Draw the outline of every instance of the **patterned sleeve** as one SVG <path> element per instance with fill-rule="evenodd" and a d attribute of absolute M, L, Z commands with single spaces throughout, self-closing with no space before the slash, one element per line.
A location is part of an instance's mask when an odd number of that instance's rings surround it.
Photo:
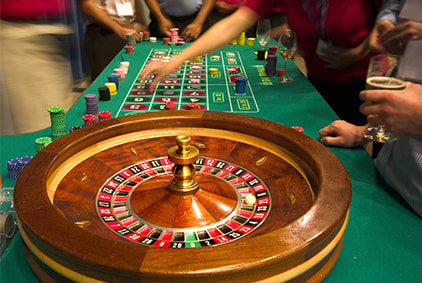
<path fill-rule="evenodd" d="M 402 5 L 404 1 L 398 0 L 384 0 L 379 13 L 377 17 L 377 21 L 384 19 L 386 19 L 390 21 L 395 24 L 399 23 L 398 22 L 399 15 Z"/>

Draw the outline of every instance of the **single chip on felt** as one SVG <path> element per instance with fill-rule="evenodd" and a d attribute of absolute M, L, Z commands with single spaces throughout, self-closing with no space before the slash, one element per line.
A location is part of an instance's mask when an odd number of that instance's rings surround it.
<path fill-rule="evenodd" d="M 200 105 L 197 103 L 188 103 L 187 105 L 187 109 L 190 110 L 200 110 L 202 109 Z"/>
<path fill-rule="evenodd" d="M 303 133 L 304 129 L 302 127 L 296 126 L 292 126 L 291 128 L 301 133 Z"/>
<path fill-rule="evenodd" d="M 176 102 L 172 101 L 166 101 L 165 104 L 165 109 L 168 110 L 177 110 L 177 106 Z"/>

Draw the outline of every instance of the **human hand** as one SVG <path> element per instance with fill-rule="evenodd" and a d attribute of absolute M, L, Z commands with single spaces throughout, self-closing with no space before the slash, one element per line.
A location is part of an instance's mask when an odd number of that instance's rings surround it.
<path fill-rule="evenodd" d="M 138 23 L 137 25 L 140 32 L 148 31 L 148 29 L 144 24 Z"/>
<path fill-rule="evenodd" d="M 357 126 L 342 120 L 336 120 L 328 126 L 324 127 L 319 131 L 320 139 L 321 143 L 331 146 L 352 147 L 356 147 L 362 145 L 364 142 L 363 132 L 366 126 Z"/>
<path fill-rule="evenodd" d="M 152 83 L 149 89 L 149 90 L 153 90 L 159 81 L 166 77 L 168 75 L 173 72 L 178 68 L 179 64 L 175 62 L 175 60 L 174 59 L 169 62 L 164 63 L 162 62 L 156 62 L 148 64 L 141 72 L 141 84 L 143 84 L 146 79 L 151 78 L 153 79 Z"/>
<path fill-rule="evenodd" d="M 407 21 L 399 24 L 392 29 L 385 32 L 380 36 L 380 40 L 383 46 L 384 46 L 388 53 L 395 54 L 403 54 L 406 47 L 408 41 L 412 40 L 416 40 L 422 38 L 422 22 L 411 21 Z"/>
<path fill-rule="evenodd" d="M 358 61 L 362 58 L 361 53 L 360 47 L 352 48 L 348 48 L 330 45 L 323 48 L 318 49 L 318 55 L 322 61 L 326 62 L 327 64 L 323 65 L 327 68 L 336 69 L 340 69 L 338 70 L 344 69 Z"/>
<path fill-rule="evenodd" d="M 171 35 L 170 30 L 170 29 L 174 27 L 174 25 L 171 21 L 166 18 L 163 18 L 159 23 L 159 29 L 162 34 L 169 36 Z"/>
<path fill-rule="evenodd" d="M 384 19 L 377 22 L 374 27 L 370 34 L 370 37 L 369 42 L 371 50 L 384 53 L 386 50 L 380 38 L 383 34 L 392 29 L 395 27 L 394 23 L 388 20 Z"/>
<path fill-rule="evenodd" d="M 186 42 L 192 41 L 198 38 L 202 31 L 202 24 L 196 23 L 194 21 L 185 28 L 182 33 L 181 36 Z"/>
<path fill-rule="evenodd" d="M 361 113 L 368 116 L 368 123 L 376 125 L 381 124 L 385 125 L 388 130 L 392 132 L 409 134 L 414 135 L 418 135 L 422 134 L 422 85 L 406 82 L 406 88 L 403 90 L 365 90 L 360 93 L 360 99 L 367 101 L 371 101 L 371 103 L 365 103 L 360 106 Z"/>
<path fill-rule="evenodd" d="M 116 33 L 121 39 L 126 40 L 127 40 L 127 34 L 132 33 L 135 35 L 135 39 L 138 41 L 142 40 L 141 39 L 141 37 L 139 33 L 134 29 L 122 27 L 120 25 L 120 28 L 119 28 L 115 31 Z"/>

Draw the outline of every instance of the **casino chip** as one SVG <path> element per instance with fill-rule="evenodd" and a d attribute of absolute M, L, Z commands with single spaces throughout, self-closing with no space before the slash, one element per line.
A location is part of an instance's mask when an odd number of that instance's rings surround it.
<path fill-rule="evenodd" d="M 82 118 L 84 121 L 84 127 L 94 124 L 98 123 L 97 122 L 97 117 L 95 115 L 89 114 L 85 114 L 87 115 L 83 115 Z"/>
<path fill-rule="evenodd" d="M 209 68 L 209 74 L 213 75 L 217 75 L 218 73 L 218 68 Z"/>
<path fill-rule="evenodd" d="M 235 78 L 235 93 L 240 94 L 242 94 L 246 92 L 246 82 L 249 80 L 245 77 L 243 77 L 239 76 Z"/>
<path fill-rule="evenodd" d="M 69 132 L 71 132 L 75 131 L 79 129 L 82 129 L 84 127 L 80 126 L 72 126 L 71 128 L 70 126 Z"/>
<path fill-rule="evenodd" d="M 84 95 L 86 107 L 86 114 L 90 114 L 97 115 L 99 110 L 98 99 L 97 95 L 92 93 L 89 93 Z"/>
<path fill-rule="evenodd" d="M 236 74 L 240 73 L 240 68 L 237 66 L 231 66 L 233 67 L 228 67 L 227 69 L 228 73 L 232 74 Z"/>
<path fill-rule="evenodd" d="M 103 121 L 108 120 L 112 118 L 112 113 L 109 111 L 103 111 L 98 113 L 99 120 L 100 122 Z"/>
<path fill-rule="evenodd" d="M 50 137 L 40 137 L 36 139 L 35 140 L 35 148 L 37 153 L 43 149 L 45 147 L 52 142 L 52 138 Z"/>
<path fill-rule="evenodd" d="M 65 109 L 61 107 L 51 107 L 47 109 L 50 114 L 51 124 L 51 135 L 53 140 L 57 139 L 65 135 L 66 133 L 65 111 Z"/>
<path fill-rule="evenodd" d="M 107 101 L 111 99 L 110 94 L 109 88 L 105 87 L 99 87 L 98 90 L 101 102 L 102 101 Z"/>
<path fill-rule="evenodd" d="M 177 106 L 176 102 L 172 101 L 166 101 L 165 104 L 165 109 L 168 110 L 177 110 Z"/>
<path fill-rule="evenodd" d="M 8 173 L 8 177 L 11 179 L 17 179 L 25 166 L 27 164 L 32 160 L 33 156 L 23 156 L 25 157 L 21 157 L 10 159 L 7 163 Z"/>
<path fill-rule="evenodd" d="M 109 82 L 104 84 L 104 85 L 106 85 L 104 86 L 108 88 L 110 95 L 115 95 L 117 94 L 117 90 L 116 85 L 117 84 Z"/>
<path fill-rule="evenodd" d="M 305 132 L 304 131 L 304 129 L 302 127 L 298 126 L 292 126 L 291 128 L 301 133 Z"/>
<path fill-rule="evenodd" d="M 202 109 L 200 105 L 197 103 L 188 103 L 187 105 L 187 109 L 190 110 L 200 110 Z"/>

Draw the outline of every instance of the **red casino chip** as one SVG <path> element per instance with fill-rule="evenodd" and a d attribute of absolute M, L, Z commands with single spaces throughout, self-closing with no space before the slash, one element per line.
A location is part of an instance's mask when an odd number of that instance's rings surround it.
<path fill-rule="evenodd" d="M 108 120 L 112 118 L 112 113 L 109 111 L 103 111 L 98 113 L 99 120 L 100 122 L 103 121 Z"/>
<path fill-rule="evenodd" d="M 302 127 L 298 126 L 292 126 L 291 128 L 301 133 L 305 132 L 304 131 L 304 129 Z"/>
<path fill-rule="evenodd" d="M 82 118 L 84 121 L 84 126 L 87 126 L 97 123 L 97 116 L 92 114 L 85 114 L 87 115 L 83 115 Z"/>
<path fill-rule="evenodd" d="M 187 105 L 187 109 L 190 110 L 200 110 L 203 108 L 197 103 L 188 103 Z"/>
<path fill-rule="evenodd" d="M 165 104 L 165 109 L 168 110 L 177 110 L 177 106 L 176 102 L 172 101 L 166 101 Z"/>

